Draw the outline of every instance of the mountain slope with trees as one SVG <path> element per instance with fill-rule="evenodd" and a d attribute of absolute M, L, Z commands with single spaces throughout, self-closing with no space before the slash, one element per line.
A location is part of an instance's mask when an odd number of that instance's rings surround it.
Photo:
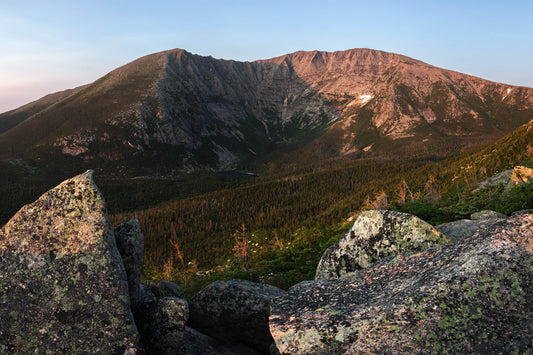
<path fill-rule="evenodd" d="M 162 271 L 171 264 L 176 281 L 188 270 L 204 270 L 220 265 L 227 265 L 228 259 L 240 264 L 235 247 L 245 235 L 251 252 L 250 265 L 257 268 L 256 276 L 283 287 L 312 276 L 322 252 L 340 237 L 358 211 L 369 208 L 389 208 L 411 213 L 435 224 L 467 217 L 473 212 L 488 208 L 508 214 L 516 210 L 533 208 L 533 187 L 531 183 L 518 186 L 507 192 L 502 189 L 489 189 L 473 192 L 481 181 L 498 172 L 519 165 L 533 167 L 533 120 L 495 143 L 466 154 L 439 162 L 388 162 L 366 161 L 339 168 L 261 182 L 171 202 L 147 209 L 111 215 L 114 224 L 132 218 L 139 218 L 146 234 L 145 277 L 162 278 Z M 179 265 L 174 244 L 179 245 L 179 255 L 185 262 Z"/>

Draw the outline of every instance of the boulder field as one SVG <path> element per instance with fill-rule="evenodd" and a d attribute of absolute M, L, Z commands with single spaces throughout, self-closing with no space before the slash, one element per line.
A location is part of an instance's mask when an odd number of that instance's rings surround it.
<path fill-rule="evenodd" d="M 423 354 L 434 352 L 441 353 L 525 353 L 532 351 L 533 315 L 533 214 L 526 214 L 517 217 L 496 220 L 468 233 L 463 230 L 464 238 L 443 246 L 434 246 L 425 250 L 386 257 L 365 268 L 334 278 L 303 282 L 292 287 L 287 294 L 273 303 L 270 319 L 270 331 L 281 354 L 347 354 L 380 353 Z M 349 231 L 346 237 L 351 238 Z"/>
<path fill-rule="evenodd" d="M 368 211 L 361 213 L 345 236 L 325 252 L 317 269 L 316 279 L 300 283 L 285 291 L 270 286 L 239 280 L 214 282 L 187 302 L 182 289 L 170 282 L 140 283 L 144 240 L 139 222 L 133 219 L 112 229 L 108 219 L 104 201 L 89 171 L 64 182 L 44 194 L 34 203 L 24 206 L 0 231 L 0 354 L 52 353 L 151 354 L 333 354 L 387 353 L 396 354 L 455 353 L 533 353 L 533 214 L 527 210 L 509 217 L 488 211 L 475 214 L 471 218 L 434 227 L 411 215 L 390 211 Z"/>

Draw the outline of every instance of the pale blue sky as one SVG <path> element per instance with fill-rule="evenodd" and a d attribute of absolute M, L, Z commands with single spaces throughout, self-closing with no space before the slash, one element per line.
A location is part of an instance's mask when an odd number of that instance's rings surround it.
<path fill-rule="evenodd" d="M 22 0 L 0 0 L 0 112 L 15 108 L 49 93 L 92 82 L 110 71 L 139 57 L 166 49 L 183 48 L 192 53 L 220 58 L 249 61 L 277 56 L 299 50 L 315 50 L 334 51 L 355 48 L 370 48 L 403 54 L 437 66 L 513 85 L 533 86 L 533 0 L 476 1 L 388 0 L 346 1 L 284 0 L 262 1 L 242 0 L 135 1 L 95 0 L 85 1 L 63 0 L 32 1 Z"/>

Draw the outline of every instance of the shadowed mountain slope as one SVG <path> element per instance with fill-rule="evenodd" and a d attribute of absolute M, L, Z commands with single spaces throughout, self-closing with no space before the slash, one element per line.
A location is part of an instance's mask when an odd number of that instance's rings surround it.
<path fill-rule="evenodd" d="M 216 170 L 233 168 L 244 161 L 267 154 L 286 145 L 297 143 L 321 132 L 340 116 L 335 109 L 325 104 L 326 100 L 287 68 L 274 64 L 244 63 L 197 56 L 182 50 L 173 50 L 144 57 L 114 71 L 92 84 L 56 103 L 53 107 L 32 115 L 0 136 L 0 147 L 3 158 L 19 154 L 30 159 L 49 159 L 49 155 L 69 156 L 96 164 L 100 161 L 116 161 L 126 165 L 141 161 L 150 165 L 155 159 L 172 167 L 173 171 Z"/>

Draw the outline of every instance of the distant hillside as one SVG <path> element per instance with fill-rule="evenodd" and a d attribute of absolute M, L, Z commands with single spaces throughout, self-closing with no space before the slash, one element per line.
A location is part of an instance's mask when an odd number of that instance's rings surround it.
<path fill-rule="evenodd" d="M 0 134 L 8 130 L 34 115 L 48 109 L 56 103 L 77 92 L 84 88 L 84 86 L 63 91 L 47 95 L 40 99 L 13 110 L 0 114 Z"/>
<path fill-rule="evenodd" d="M 28 163 L 53 165 L 59 170 L 93 167 L 107 169 L 108 173 L 132 175 L 159 175 L 208 170 L 255 169 L 265 162 L 275 162 L 273 166 L 319 166 L 330 161 L 346 162 L 358 158 L 442 158 L 494 141 L 533 118 L 533 89 L 496 83 L 435 67 L 401 55 L 368 49 L 356 49 L 339 52 L 299 52 L 272 59 L 253 62 L 236 62 L 195 55 L 177 49 L 143 57 L 116 70 L 87 86 L 47 97 L 19 109 L 0 115 L 0 158 L 4 160 L 23 159 Z"/>

